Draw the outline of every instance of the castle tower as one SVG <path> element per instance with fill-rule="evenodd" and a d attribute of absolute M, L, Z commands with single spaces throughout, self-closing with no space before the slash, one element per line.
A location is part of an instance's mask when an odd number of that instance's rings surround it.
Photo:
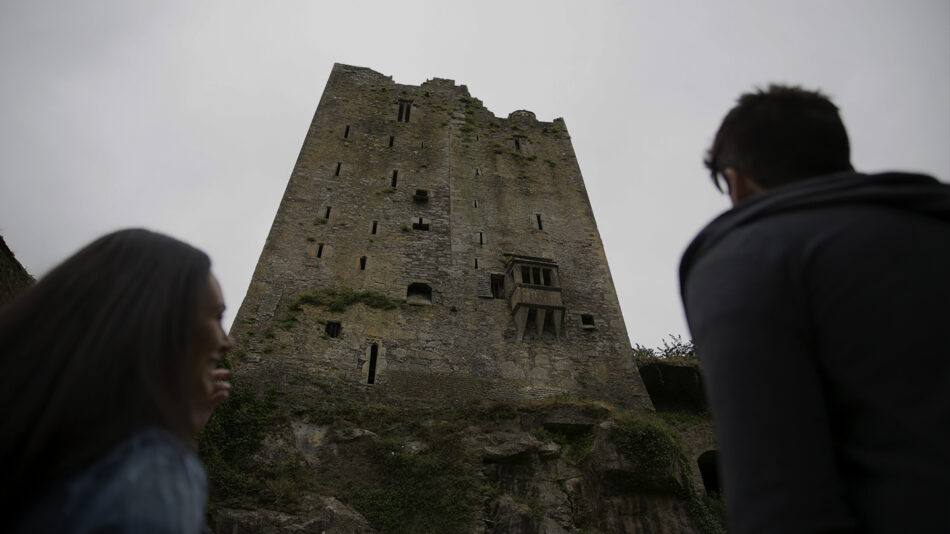
<path fill-rule="evenodd" d="M 419 86 L 403 85 L 369 69 L 335 64 L 316 111 L 232 332 L 243 349 L 235 355 L 237 372 L 260 376 L 293 374 L 346 383 L 383 397 L 422 399 L 481 399 L 512 400 L 568 394 L 598 398 L 629 406 L 651 406 L 637 371 L 603 248 L 580 171 L 563 119 L 543 123 L 526 110 L 498 119 L 452 80 L 432 79 Z"/>

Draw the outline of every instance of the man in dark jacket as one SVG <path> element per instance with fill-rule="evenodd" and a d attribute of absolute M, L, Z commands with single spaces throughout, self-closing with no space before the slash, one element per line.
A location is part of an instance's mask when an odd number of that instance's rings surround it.
<path fill-rule="evenodd" d="M 950 262 L 950 187 L 927 176 L 897 173 L 868 175 L 852 172 L 848 138 L 835 106 L 822 93 L 773 85 L 766 90 L 744 95 L 723 121 L 705 160 L 717 187 L 724 178 L 735 207 L 711 222 L 686 250 L 680 267 L 681 287 L 687 318 L 704 371 L 719 439 L 721 466 L 732 532 L 950 532 Z"/>

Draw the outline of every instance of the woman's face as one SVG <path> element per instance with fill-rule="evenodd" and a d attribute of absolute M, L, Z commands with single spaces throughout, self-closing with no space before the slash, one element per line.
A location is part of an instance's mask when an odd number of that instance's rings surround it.
<path fill-rule="evenodd" d="M 225 352 L 233 347 L 233 341 L 224 330 L 221 323 L 225 307 L 219 283 L 213 275 L 209 273 L 207 282 L 198 312 L 198 323 L 193 344 L 198 384 L 198 397 L 197 404 L 205 403 L 215 395 L 217 389 L 216 384 L 220 377 L 214 373 Z M 204 406 L 196 406 L 197 410 Z"/>

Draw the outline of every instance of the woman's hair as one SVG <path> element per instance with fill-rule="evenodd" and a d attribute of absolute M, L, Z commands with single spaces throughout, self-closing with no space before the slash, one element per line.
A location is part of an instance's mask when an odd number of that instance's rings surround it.
<path fill-rule="evenodd" d="M 188 442 L 193 431 L 191 413 L 195 387 L 190 377 L 196 370 L 190 345 L 196 329 L 198 308 L 207 283 L 210 263 L 208 256 L 194 247 L 167 236 L 140 229 L 130 229 L 102 236 L 51 271 L 47 276 L 0 311 L 0 476 L 5 479 L 0 490 L 0 501 L 29 503 L 53 480 L 81 469 L 137 430 L 147 427 L 161 427 Z"/>

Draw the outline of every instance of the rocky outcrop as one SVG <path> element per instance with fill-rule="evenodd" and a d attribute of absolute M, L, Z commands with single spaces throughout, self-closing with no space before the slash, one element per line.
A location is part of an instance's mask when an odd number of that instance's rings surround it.
<path fill-rule="evenodd" d="M 325 532 L 463 532 L 467 534 L 523 533 L 537 534 L 584 533 L 686 533 L 723 532 L 720 521 L 704 503 L 704 492 L 677 430 L 657 415 L 622 411 L 591 403 L 554 401 L 543 405 L 511 405 L 498 409 L 403 410 L 373 406 L 341 409 L 347 415 L 328 424 L 311 423 L 303 408 L 267 433 L 246 472 L 260 471 L 259 493 L 218 501 L 211 522 L 217 534 Z M 268 491 L 276 495 L 273 505 L 265 502 Z M 302 502 L 292 502 L 301 494 L 307 495 Z"/>
<path fill-rule="evenodd" d="M 298 515 L 265 510 L 220 509 L 211 514 L 211 527 L 216 534 L 371 534 L 375 532 L 364 517 L 354 510 L 332 497 L 307 497 L 305 501 L 305 507 Z"/>

